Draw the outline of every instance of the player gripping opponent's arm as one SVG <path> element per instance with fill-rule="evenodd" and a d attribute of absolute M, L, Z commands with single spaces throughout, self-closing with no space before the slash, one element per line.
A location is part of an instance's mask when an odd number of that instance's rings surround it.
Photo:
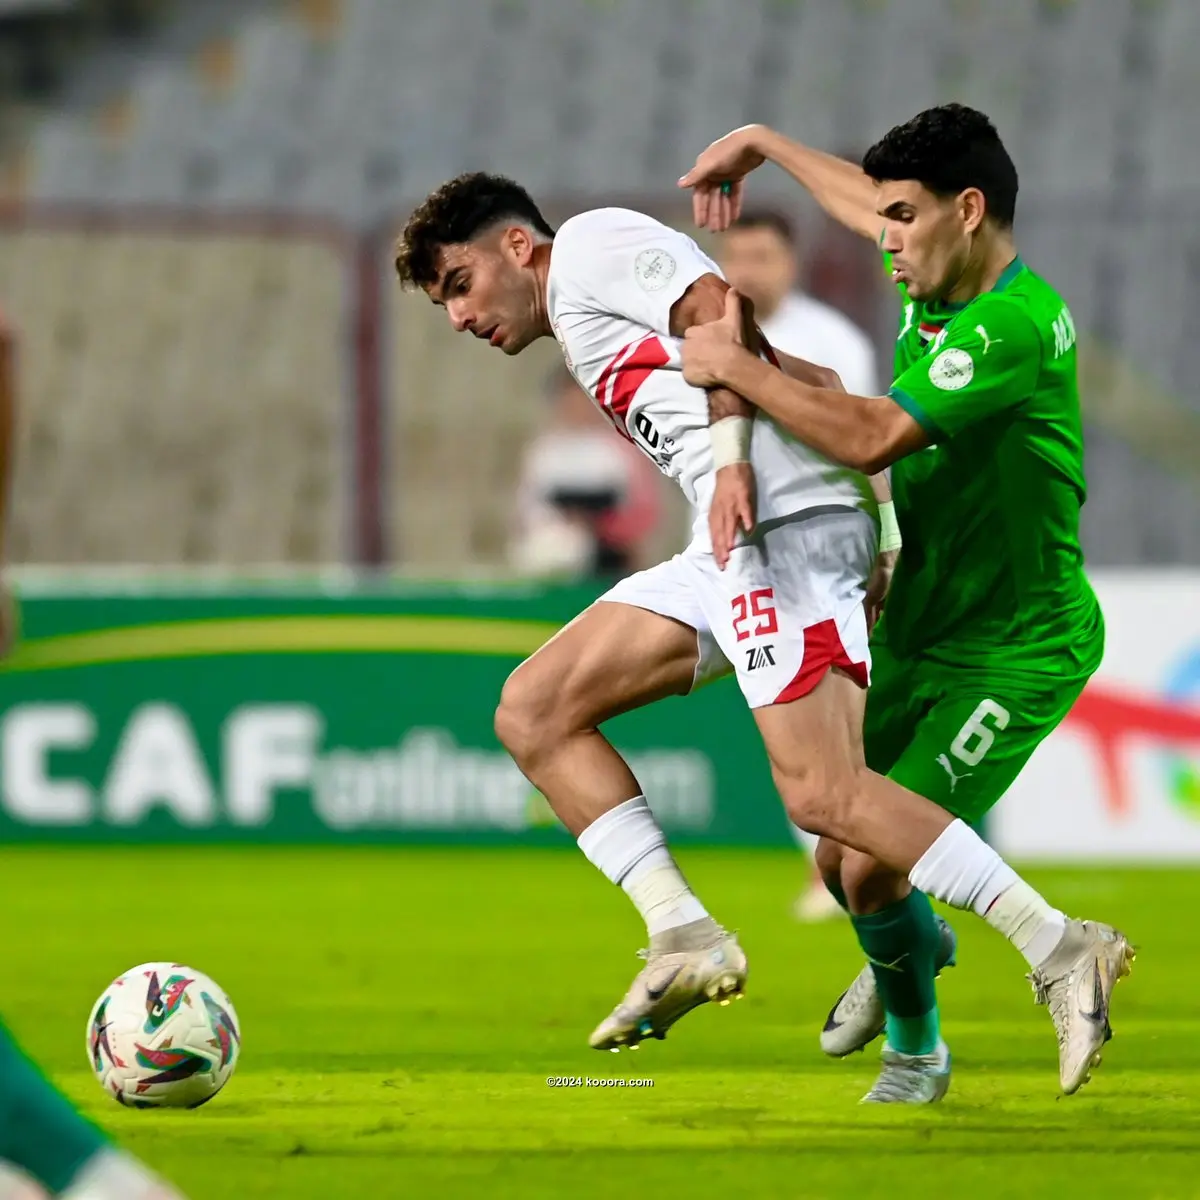
<path fill-rule="evenodd" d="M 782 374 L 747 351 L 742 344 L 743 300 L 730 290 L 723 319 L 688 331 L 683 350 L 684 377 L 696 387 L 722 385 L 732 388 L 800 440 L 836 462 L 872 476 L 920 449 L 954 438 L 965 429 L 1023 402 L 1037 382 L 1042 350 L 1038 329 L 1024 312 L 1001 297 L 983 296 L 974 302 L 971 321 L 952 323 L 938 352 L 918 359 L 896 380 L 885 396 L 867 397 L 838 393 Z"/>
<path fill-rule="evenodd" d="M 683 351 L 684 377 L 695 387 L 723 385 L 735 390 L 800 440 L 832 460 L 868 475 L 878 474 L 899 459 L 932 443 L 928 431 L 891 397 L 858 397 L 792 378 L 747 351 L 742 344 L 743 300 L 732 288 L 725 298 L 725 313 L 721 320 L 688 330 Z"/>

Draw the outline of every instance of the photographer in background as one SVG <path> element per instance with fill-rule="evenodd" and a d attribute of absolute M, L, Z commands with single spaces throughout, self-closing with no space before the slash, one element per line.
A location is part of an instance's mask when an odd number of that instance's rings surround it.
<path fill-rule="evenodd" d="M 648 560 L 646 542 L 661 518 L 661 481 L 652 463 L 627 442 L 616 437 L 590 399 L 563 366 L 552 372 L 545 390 L 551 413 L 526 450 L 517 493 L 517 532 L 510 551 L 510 564 L 523 575 L 616 578 L 640 569 Z"/>

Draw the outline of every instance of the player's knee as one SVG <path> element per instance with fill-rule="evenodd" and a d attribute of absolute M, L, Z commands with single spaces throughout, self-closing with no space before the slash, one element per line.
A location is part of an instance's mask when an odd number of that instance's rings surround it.
<path fill-rule="evenodd" d="M 560 673 L 545 669 L 540 662 L 532 659 L 522 664 L 506 679 L 494 716 L 494 729 L 497 737 L 520 766 L 532 763 L 571 733 L 571 718 L 578 706 L 572 702 L 571 688 Z"/>
<path fill-rule="evenodd" d="M 859 914 L 867 914 L 879 911 L 903 898 L 909 888 L 907 877 L 880 863 L 869 854 L 847 848 L 841 858 L 840 882 L 852 911 Z"/>
<path fill-rule="evenodd" d="M 547 716 L 546 691 L 538 677 L 541 673 L 531 668 L 531 664 L 524 663 L 511 673 L 503 686 L 494 716 L 494 730 L 497 738 L 519 765 L 537 756 L 540 745 L 550 733 L 544 720 Z"/>
<path fill-rule="evenodd" d="M 786 772 L 774 767 L 773 772 L 777 788 L 782 798 L 790 820 L 801 828 L 821 835 L 823 839 L 842 842 L 855 825 L 855 815 L 862 796 L 860 773 L 851 766 L 821 761 L 815 758 L 791 764 Z"/>

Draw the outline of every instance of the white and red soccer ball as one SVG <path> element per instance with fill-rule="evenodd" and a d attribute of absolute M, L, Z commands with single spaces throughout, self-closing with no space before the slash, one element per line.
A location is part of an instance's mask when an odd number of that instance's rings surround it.
<path fill-rule="evenodd" d="M 115 979 L 97 1000 L 88 1022 L 87 1047 L 89 1062 L 103 1088 L 122 1105 L 141 1108 L 172 1107 L 195 1108 L 213 1098 L 233 1074 L 240 1054 L 241 1030 L 237 1015 L 227 995 L 209 976 L 178 963 L 154 962 L 137 966 Z"/>

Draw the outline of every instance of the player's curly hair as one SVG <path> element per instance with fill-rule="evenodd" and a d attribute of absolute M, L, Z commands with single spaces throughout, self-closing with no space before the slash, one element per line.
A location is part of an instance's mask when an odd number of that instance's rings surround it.
<path fill-rule="evenodd" d="M 539 234 L 552 239 L 554 232 L 526 190 L 508 177 L 483 172 L 464 173 L 445 183 L 429 195 L 410 215 L 396 243 L 394 265 L 402 285 L 424 287 L 436 282 L 438 275 L 437 260 L 442 247 L 469 242 L 496 223 L 508 219 L 527 224 Z"/>
<path fill-rule="evenodd" d="M 890 131 L 866 152 L 862 163 L 865 173 L 876 181 L 915 180 L 938 196 L 954 196 L 968 188 L 978 188 L 985 198 L 987 214 L 1005 229 L 1013 224 L 1018 186 L 1017 171 L 991 120 L 981 112 L 961 104 L 953 103 L 927 109 Z"/>

